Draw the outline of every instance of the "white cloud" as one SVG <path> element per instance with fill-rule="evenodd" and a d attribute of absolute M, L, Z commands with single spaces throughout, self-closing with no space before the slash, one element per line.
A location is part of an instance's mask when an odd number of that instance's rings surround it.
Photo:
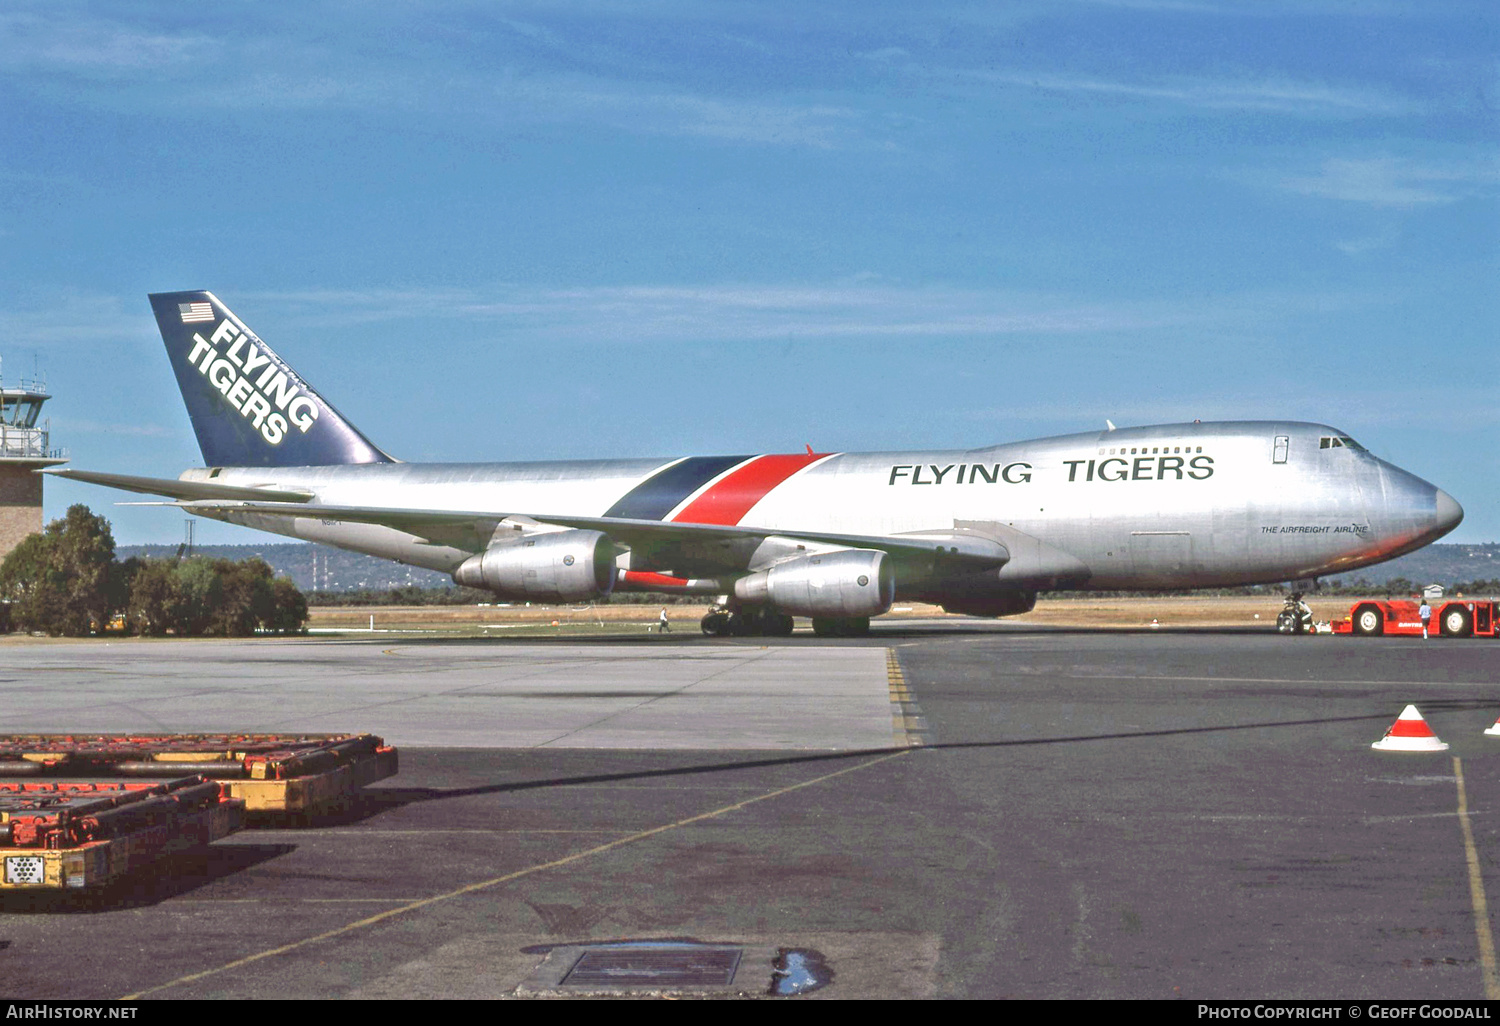
<path fill-rule="evenodd" d="M 1294 317 L 1391 301 L 1391 295 L 1262 292 L 1177 299 L 1107 299 L 939 285 L 914 287 L 865 274 L 822 285 L 755 283 L 558 287 L 501 283 L 463 288 L 445 287 L 372 290 L 325 289 L 241 291 L 219 296 L 273 346 L 328 329 L 412 325 L 418 335 L 462 325 L 450 338 L 450 344 L 537 343 L 595 346 L 732 342 L 835 342 L 854 339 L 871 341 L 1069 338 L 1082 340 L 1170 329 L 1241 329 Z M 24 340 L 50 351 L 158 343 L 157 329 L 142 298 L 66 293 L 45 306 L 0 309 L 0 337 Z"/>
<path fill-rule="evenodd" d="M 1392 116 L 1416 113 L 1421 109 L 1412 101 L 1370 89 L 1274 78 L 1256 80 L 1229 78 L 1167 78 L 1151 82 L 1127 82 L 1092 76 L 1015 70 L 1002 72 L 964 72 L 966 77 L 1005 86 L 1019 86 L 1048 92 L 1093 95 L 1105 98 L 1154 102 L 1212 110 L 1264 111 L 1309 117 Z"/>
<path fill-rule="evenodd" d="M 33 344 L 51 349 L 71 346 L 86 347 L 139 335 L 145 327 L 153 327 L 143 296 L 129 303 L 118 297 L 98 294 L 87 295 L 66 292 L 49 298 L 46 306 L 34 305 L 17 309 L 0 309 L 0 337 L 23 349 Z"/>
<path fill-rule="evenodd" d="M 177 438 L 181 431 L 156 424 L 122 423 L 110 423 L 67 417 L 53 417 L 52 422 L 53 433 L 59 437 L 78 434 L 90 434 L 118 436 Z"/>
<path fill-rule="evenodd" d="M 882 63 L 908 59 L 912 56 L 906 48 L 895 46 L 888 46 L 871 51 L 865 52 L 858 55 L 868 60 Z"/>
<path fill-rule="evenodd" d="M 1380 207 L 1406 208 L 1449 203 L 1479 192 L 1492 190 L 1500 179 L 1500 169 L 1493 161 L 1484 165 L 1471 163 L 1423 164 L 1402 158 L 1380 157 L 1361 159 L 1333 158 L 1324 161 L 1317 173 L 1281 176 L 1274 181 L 1278 188 L 1301 194 Z"/>
<path fill-rule="evenodd" d="M 1070 0 L 1078 5 L 1101 6 L 1150 11 L 1162 11 L 1174 13 L 1196 13 L 1214 16 L 1268 19 L 1310 15 L 1324 17 L 1334 14 L 1344 14 L 1367 18 L 1396 16 L 1408 21 L 1424 13 L 1423 8 L 1388 0 Z M 1435 8 L 1433 12 L 1440 16 L 1444 13 Z"/>
<path fill-rule="evenodd" d="M 207 110 L 254 110 L 374 109 L 447 117 L 460 110 L 467 122 L 510 127 L 519 124 L 585 124 L 644 134 L 829 149 L 858 142 L 865 132 L 862 113 L 845 107 L 767 92 L 749 98 L 654 83 L 637 69 L 606 76 L 532 69 L 526 56 L 498 54 L 488 67 L 444 66 L 441 71 L 401 54 L 326 47 L 320 39 L 279 38 L 262 24 L 222 37 L 130 29 L 102 18 L 0 14 L 0 74 L 9 73 L 22 88 L 51 93 L 70 102 L 137 111 L 150 108 L 171 117 L 195 118 Z M 551 38 L 551 34 L 533 26 L 507 22 L 511 30 Z M 78 79 L 94 84 L 79 89 Z"/>
<path fill-rule="evenodd" d="M 505 284 L 471 289 L 257 293 L 245 298 L 281 307 L 282 316 L 312 328 L 353 323 L 377 323 L 410 320 L 461 321 L 486 334 L 528 341 L 593 345 L 735 341 L 817 341 L 992 338 L 1089 337 L 1175 327 L 1241 326 L 1313 310 L 1366 302 L 1369 297 L 1252 295 L 1180 300 L 1105 300 L 941 286 L 915 287 L 859 279 L 820 286 L 761 284 L 597 286 L 566 289 Z M 236 309 L 254 327 L 253 313 Z"/>
<path fill-rule="evenodd" d="M 1395 244 L 1400 238 L 1400 234 L 1392 225 L 1370 235 L 1351 239 L 1339 240 L 1334 243 L 1335 248 L 1349 256 L 1356 257 L 1386 249 Z"/>
<path fill-rule="evenodd" d="M 58 6 L 45 14 L 20 11 L 0 12 L 0 70 L 31 73 L 39 71 L 106 77 L 132 74 L 200 61 L 211 61 L 219 46 L 211 38 L 197 33 L 175 33 L 133 29 L 110 20 L 85 16 Z"/>
<path fill-rule="evenodd" d="M 1166 394 L 1134 399 L 1109 399 L 1095 395 L 1073 396 L 1066 402 L 1009 404 L 992 407 L 952 410 L 954 420 L 976 423 L 1062 425 L 1071 432 L 1095 424 L 1102 429 L 1107 418 L 1120 427 L 1180 422 L 1278 418 L 1328 424 L 1356 434 L 1391 432 L 1408 435 L 1417 411 L 1441 410 L 1445 429 L 1483 431 L 1493 424 L 1494 395 L 1487 388 L 1419 387 L 1404 385 L 1399 389 L 1334 389 L 1312 384 L 1300 386 L 1281 380 L 1270 395 L 1264 383 L 1242 388 L 1226 387 L 1222 382 L 1197 394 Z M 1179 390 L 1190 386 L 1179 381 Z"/>
<path fill-rule="evenodd" d="M 579 95 L 578 99 L 616 117 L 610 118 L 617 128 L 638 128 L 662 134 L 706 136 L 738 141 L 790 144 L 829 148 L 849 137 L 847 128 L 853 115 L 851 111 L 830 106 L 748 102 L 669 94 L 597 94 Z"/>

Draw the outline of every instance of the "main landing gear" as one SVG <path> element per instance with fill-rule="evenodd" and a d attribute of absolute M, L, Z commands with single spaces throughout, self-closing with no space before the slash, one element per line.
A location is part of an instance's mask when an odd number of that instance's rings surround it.
<path fill-rule="evenodd" d="M 869 634 L 870 622 L 869 617 L 847 618 L 815 618 L 811 620 L 815 635 L 827 637 L 861 637 Z"/>
<path fill-rule="evenodd" d="M 793 633 L 794 622 L 792 617 L 767 609 L 748 609 L 732 610 L 720 607 L 712 610 L 702 618 L 701 627 L 704 634 L 714 636 L 789 636 Z"/>
<path fill-rule="evenodd" d="M 745 608 L 733 610 L 723 606 L 712 610 L 702 618 L 701 627 L 704 634 L 712 636 L 753 636 L 784 637 L 792 635 L 794 623 L 793 617 L 767 608 Z M 815 635 L 826 637 L 859 637 L 869 633 L 870 618 L 815 618 L 811 619 Z"/>

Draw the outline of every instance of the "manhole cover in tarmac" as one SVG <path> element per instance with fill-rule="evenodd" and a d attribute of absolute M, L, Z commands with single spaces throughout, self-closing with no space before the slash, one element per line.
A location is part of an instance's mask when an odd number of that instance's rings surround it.
<path fill-rule="evenodd" d="M 743 953 L 740 947 L 713 947 L 693 945 L 609 947 L 587 949 L 560 982 L 562 986 L 653 988 L 706 987 L 726 987 L 731 984 Z"/>
<path fill-rule="evenodd" d="M 724 996 L 743 997 L 802 993 L 826 982 L 832 974 L 823 974 L 815 983 L 784 963 L 788 949 L 765 945 L 704 942 L 687 939 L 673 939 L 552 945 L 522 950 L 545 954 L 544 960 L 516 991 L 517 996 L 641 995 Z"/>

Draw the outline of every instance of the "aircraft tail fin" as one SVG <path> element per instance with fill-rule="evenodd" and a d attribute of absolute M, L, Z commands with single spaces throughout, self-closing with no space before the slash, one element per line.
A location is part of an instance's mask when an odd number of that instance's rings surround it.
<path fill-rule="evenodd" d="M 151 294 L 149 298 L 206 464 L 210 466 L 298 466 L 394 462 L 338 413 L 209 291 Z"/>

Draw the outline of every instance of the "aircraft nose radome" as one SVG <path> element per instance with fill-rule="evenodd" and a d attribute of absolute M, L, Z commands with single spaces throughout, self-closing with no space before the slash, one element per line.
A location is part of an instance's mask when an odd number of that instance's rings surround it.
<path fill-rule="evenodd" d="M 1447 493 L 1441 489 L 1436 489 L 1435 515 L 1437 528 L 1443 533 L 1450 531 L 1462 521 L 1464 514 L 1462 507 Z"/>

